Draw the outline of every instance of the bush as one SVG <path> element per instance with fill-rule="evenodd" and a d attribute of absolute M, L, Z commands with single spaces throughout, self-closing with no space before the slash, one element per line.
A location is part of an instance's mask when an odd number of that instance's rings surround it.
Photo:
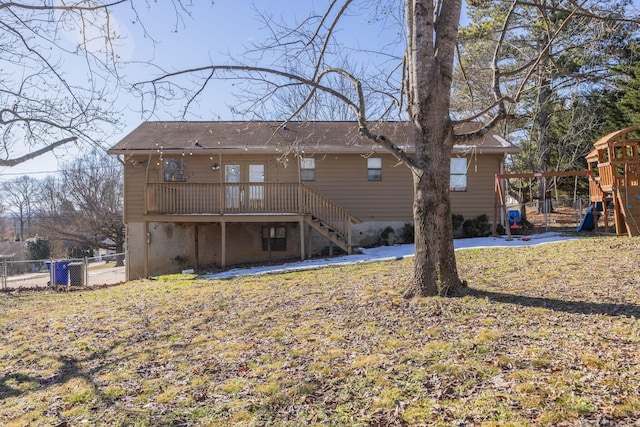
<path fill-rule="evenodd" d="M 26 244 L 25 248 L 27 257 L 27 259 L 34 260 L 42 260 L 50 258 L 50 245 L 48 239 L 38 236 L 32 238 L 26 239 L 25 244 Z"/>
<path fill-rule="evenodd" d="M 415 242 L 414 225 L 410 223 L 405 223 L 401 231 L 400 236 L 400 237 L 405 244 L 411 244 Z"/>
<path fill-rule="evenodd" d="M 463 225 L 463 229 L 465 237 L 485 237 L 491 235 L 491 225 L 489 224 L 488 217 L 485 213 L 476 218 L 464 221 Z"/>
<path fill-rule="evenodd" d="M 379 240 L 381 245 L 385 246 L 389 246 L 390 244 L 390 239 L 391 235 L 395 233 L 394 229 L 392 227 L 388 226 L 380 233 L 380 238 Z"/>
<path fill-rule="evenodd" d="M 464 222 L 464 216 L 460 214 L 452 214 L 452 223 L 453 229 L 454 231 L 458 229 Z"/>
<path fill-rule="evenodd" d="M 406 244 L 411 244 L 415 242 L 415 226 L 411 223 L 405 223 L 401 231 L 399 236 L 402 242 Z M 464 219 L 463 215 L 459 214 L 452 214 L 452 224 L 454 232 L 464 223 Z"/>

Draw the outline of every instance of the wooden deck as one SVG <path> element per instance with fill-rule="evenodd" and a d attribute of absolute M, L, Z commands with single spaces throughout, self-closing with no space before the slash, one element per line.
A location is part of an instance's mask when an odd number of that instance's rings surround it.
<path fill-rule="evenodd" d="M 146 190 L 145 217 L 149 220 L 160 220 L 171 215 L 172 221 L 177 220 L 191 222 L 265 222 L 302 220 L 348 253 L 352 252 L 351 225 L 361 221 L 326 197 L 299 182 L 272 183 L 243 183 L 148 183 Z"/>

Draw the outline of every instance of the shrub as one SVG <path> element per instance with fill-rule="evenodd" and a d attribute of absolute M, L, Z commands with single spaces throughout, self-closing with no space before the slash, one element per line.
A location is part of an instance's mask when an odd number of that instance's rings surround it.
<path fill-rule="evenodd" d="M 395 233 L 394 229 L 392 227 L 388 226 L 380 233 L 380 244 L 385 246 L 389 246 L 390 244 L 390 239 L 391 235 Z"/>
<path fill-rule="evenodd" d="M 458 229 L 464 222 L 464 216 L 460 214 L 452 214 L 452 223 L 453 229 L 454 231 Z"/>
<path fill-rule="evenodd" d="M 484 237 L 490 235 L 491 231 L 491 227 L 488 220 L 488 216 L 484 213 L 476 218 L 464 221 L 463 225 L 463 229 L 465 237 Z"/>
<path fill-rule="evenodd" d="M 401 231 L 400 236 L 400 237 L 405 244 L 410 244 L 415 242 L 414 225 L 410 223 L 405 223 Z"/>
<path fill-rule="evenodd" d="M 25 247 L 27 258 L 33 260 L 39 260 L 48 259 L 50 256 L 50 245 L 48 239 L 40 236 L 36 236 L 32 238 L 26 239 L 25 243 L 26 245 Z"/>

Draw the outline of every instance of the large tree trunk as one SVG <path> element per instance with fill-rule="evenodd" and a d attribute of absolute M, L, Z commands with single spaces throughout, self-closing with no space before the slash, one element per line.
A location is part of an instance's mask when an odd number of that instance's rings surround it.
<path fill-rule="evenodd" d="M 435 10 L 433 0 L 405 0 L 407 27 L 407 110 L 414 126 L 415 161 L 411 166 L 414 178 L 414 200 L 415 254 L 413 279 L 404 293 L 404 297 L 446 295 L 458 289 L 461 285 L 456 266 L 451 218 L 449 193 L 450 159 L 454 143 L 453 124 L 450 118 L 450 96 L 453 65 L 461 5 L 461 0 L 443 1 L 439 10 Z M 434 12 L 438 17 L 437 31 L 434 32 Z"/>
<path fill-rule="evenodd" d="M 457 290 L 461 285 L 457 271 L 453 241 L 453 232 L 448 188 L 449 161 L 438 166 L 432 173 L 414 173 L 414 200 L 413 209 L 415 232 L 415 253 L 413 279 L 404 293 L 404 297 L 447 295 Z"/>

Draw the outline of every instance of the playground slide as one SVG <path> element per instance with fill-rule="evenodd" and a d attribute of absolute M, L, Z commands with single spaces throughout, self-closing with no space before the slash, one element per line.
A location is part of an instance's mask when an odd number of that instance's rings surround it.
<path fill-rule="evenodd" d="M 594 208 L 592 204 L 587 210 L 582 220 L 581 224 L 577 227 L 577 232 L 586 231 L 593 231 L 595 228 L 595 218 L 593 212 Z"/>

